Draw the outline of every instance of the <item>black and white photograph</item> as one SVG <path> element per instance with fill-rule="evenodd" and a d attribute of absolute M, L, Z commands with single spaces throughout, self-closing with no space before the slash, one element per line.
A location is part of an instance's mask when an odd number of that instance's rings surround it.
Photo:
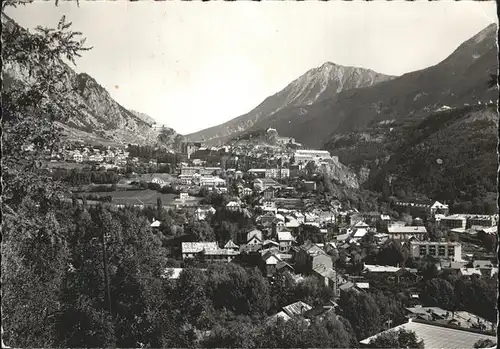
<path fill-rule="evenodd" d="M 493 1 L 249 1 L 3 0 L 1 7 L 2 106 L 1 167 L 1 336 L 2 348 L 333 348 L 490 349 L 497 348 L 498 286 L 499 57 L 497 4 Z"/>

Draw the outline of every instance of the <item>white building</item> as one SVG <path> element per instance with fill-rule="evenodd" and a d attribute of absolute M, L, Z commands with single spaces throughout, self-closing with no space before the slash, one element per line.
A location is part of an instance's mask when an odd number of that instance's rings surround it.
<path fill-rule="evenodd" d="M 270 168 L 265 170 L 265 177 L 268 178 L 286 178 L 290 177 L 290 170 L 287 168 Z"/>
<path fill-rule="evenodd" d="M 151 181 L 151 183 L 161 185 L 159 186 L 164 186 L 166 184 L 162 179 L 158 178 L 153 178 Z"/>
<path fill-rule="evenodd" d="M 246 234 L 246 243 L 247 245 L 251 245 L 262 244 L 263 236 L 262 237 L 262 232 L 259 230 L 256 229 L 251 231 Z"/>
<path fill-rule="evenodd" d="M 224 186 L 226 185 L 226 181 L 218 177 L 212 176 L 203 176 L 205 177 L 200 177 L 199 182 L 200 180 L 200 186 L 203 187 L 213 187 Z"/>
<path fill-rule="evenodd" d="M 196 210 L 196 216 L 198 220 L 204 220 L 208 217 L 207 216 L 211 214 L 211 215 L 215 214 L 216 210 L 211 206 L 207 207 L 198 207 Z"/>
<path fill-rule="evenodd" d="M 287 252 L 291 249 L 292 244 L 295 240 L 294 238 L 289 231 L 281 231 L 277 233 L 278 237 L 279 247 L 280 252 Z"/>
<path fill-rule="evenodd" d="M 237 202 L 235 201 L 231 201 L 226 205 L 226 209 L 230 211 L 237 211 L 241 209 L 241 205 Z"/>
<path fill-rule="evenodd" d="M 231 262 L 238 254 L 239 256 L 239 251 L 235 250 L 231 248 L 219 248 L 216 242 L 182 242 L 182 255 L 183 259 L 192 258 L 198 255 L 202 256 L 206 261 L 211 262 Z"/>
<path fill-rule="evenodd" d="M 184 259 L 189 258 L 193 258 L 197 254 L 204 250 L 206 251 L 213 250 L 217 250 L 218 246 L 216 242 L 184 242 L 181 244 L 182 252 L 182 258 Z"/>
<path fill-rule="evenodd" d="M 73 160 L 78 163 L 84 162 L 83 161 L 83 155 L 79 153 L 75 153 L 73 156 Z"/>
<path fill-rule="evenodd" d="M 431 215 L 435 215 L 437 213 L 448 214 L 449 210 L 449 206 L 445 204 L 443 204 L 438 201 L 436 201 L 430 208 Z"/>
<path fill-rule="evenodd" d="M 421 240 L 425 238 L 427 231 L 424 226 L 392 226 L 388 228 L 388 234 L 392 239 L 399 240 L 405 240 L 409 239 L 414 238 Z"/>
<path fill-rule="evenodd" d="M 297 221 L 301 224 L 303 224 L 305 222 L 305 218 L 303 214 L 300 212 L 295 212 L 293 215 Z"/>
<path fill-rule="evenodd" d="M 294 155 L 295 163 L 299 164 L 300 163 L 306 163 L 310 161 L 323 161 L 321 160 L 331 159 L 331 156 L 329 152 L 325 150 L 297 150 Z"/>
<path fill-rule="evenodd" d="M 429 255 L 436 258 L 449 260 L 457 262 L 462 260 L 462 255 L 461 244 L 457 242 L 443 242 L 421 241 L 411 241 L 410 244 L 410 256 L 414 258 L 420 258 Z"/>

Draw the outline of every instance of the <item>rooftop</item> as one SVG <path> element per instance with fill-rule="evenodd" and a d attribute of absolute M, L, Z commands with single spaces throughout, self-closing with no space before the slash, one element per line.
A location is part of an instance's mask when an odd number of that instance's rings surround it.
<path fill-rule="evenodd" d="M 410 244 L 413 245 L 436 245 L 455 246 L 460 246 L 462 245 L 458 242 L 440 241 L 439 242 L 435 241 L 411 241 Z"/>
<path fill-rule="evenodd" d="M 485 330 L 492 330 L 494 325 L 489 321 L 476 315 L 466 311 L 459 311 L 451 312 L 438 307 L 427 307 L 417 306 L 415 307 L 405 308 L 412 314 L 418 316 L 427 321 L 437 321 L 442 324 L 448 323 L 454 325 L 465 328 L 472 328 L 475 326 L 482 324 Z"/>
<path fill-rule="evenodd" d="M 294 152 L 297 154 L 311 154 L 318 153 L 331 155 L 330 154 L 327 150 L 309 150 L 301 149 Z"/>
<path fill-rule="evenodd" d="M 303 250 L 308 254 L 311 255 L 326 254 L 320 247 L 313 243 L 306 243 L 299 247 Z"/>
<path fill-rule="evenodd" d="M 174 279 L 178 279 L 183 269 L 184 268 L 166 268 L 162 276 L 164 278 Z"/>
<path fill-rule="evenodd" d="M 460 220 L 465 221 L 466 219 L 466 217 L 462 215 L 456 214 L 448 216 L 442 217 L 441 216 L 441 220 Z"/>
<path fill-rule="evenodd" d="M 481 276 L 482 275 L 480 269 L 472 268 L 461 268 L 460 270 L 460 274 L 464 276 L 468 276 L 477 275 Z"/>
<path fill-rule="evenodd" d="M 399 267 L 389 266 L 369 265 L 365 264 L 364 269 L 365 270 L 369 272 L 388 272 L 392 273 L 397 272 L 402 268 Z"/>
<path fill-rule="evenodd" d="M 204 254 L 207 255 L 215 255 L 219 256 L 221 255 L 230 256 L 239 255 L 240 252 L 232 249 L 223 248 L 223 249 L 218 248 L 216 249 L 210 249 L 204 250 Z"/>
<path fill-rule="evenodd" d="M 290 232 L 286 231 L 281 231 L 279 232 L 278 233 L 278 241 L 293 241 L 294 239 Z"/>
<path fill-rule="evenodd" d="M 283 311 L 289 316 L 292 317 L 297 315 L 301 315 L 312 308 L 311 306 L 301 301 L 298 301 L 287 306 L 283 307 Z"/>
<path fill-rule="evenodd" d="M 403 324 L 360 341 L 360 344 L 369 345 L 370 341 L 374 339 L 383 333 L 393 330 L 398 331 L 399 329 L 403 329 L 415 332 L 418 338 L 423 340 L 426 348 L 456 349 L 459 348 L 473 348 L 476 342 L 482 339 L 488 339 L 496 343 L 497 341 L 495 336 L 477 333 L 458 329 L 454 329 L 410 320 L 408 323 Z"/>
<path fill-rule="evenodd" d="M 388 232 L 391 234 L 392 233 L 409 233 L 407 234 L 416 233 L 427 233 L 427 229 L 423 226 L 392 226 L 388 228 Z"/>
<path fill-rule="evenodd" d="M 313 271 L 325 278 L 334 279 L 335 279 L 336 275 L 336 271 L 331 268 L 329 268 L 322 264 L 318 264 L 320 265 L 316 265 L 313 267 Z"/>
<path fill-rule="evenodd" d="M 160 227 L 161 223 L 160 221 L 156 220 L 154 220 L 151 224 L 150 226 L 153 227 Z"/>
<path fill-rule="evenodd" d="M 232 240 L 230 240 L 225 244 L 224 248 L 228 249 L 233 248 L 239 248 L 239 246 L 235 244 Z"/>
<path fill-rule="evenodd" d="M 182 253 L 198 253 L 202 251 L 203 250 L 207 251 L 210 250 L 216 250 L 219 248 L 216 242 L 182 242 L 181 246 L 182 248 Z"/>
<path fill-rule="evenodd" d="M 291 319 L 291 317 L 286 314 L 286 313 L 282 311 L 268 318 L 268 322 L 272 322 L 270 323 L 277 321 L 278 318 L 280 318 L 284 320 L 285 322 Z"/>

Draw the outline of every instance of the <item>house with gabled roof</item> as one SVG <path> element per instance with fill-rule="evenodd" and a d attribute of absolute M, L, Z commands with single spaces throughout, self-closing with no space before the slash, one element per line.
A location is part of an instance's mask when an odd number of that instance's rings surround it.
<path fill-rule="evenodd" d="M 281 260 L 277 255 L 275 250 L 269 250 L 261 255 L 262 257 L 264 272 L 267 277 L 272 277 L 275 273 L 277 269 L 277 265 Z"/>
<path fill-rule="evenodd" d="M 271 324 L 276 322 L 280 319 L 286 322 L 293 318 L 298 316 L 305 317 L 308 312 L 313 308 L 309 304 L 299 301 L 288 305 L 282 308 L 282 311 L 274 315 L 269 317 L 266 321 L 266 323 Z M 310 320 L 305 320 L 308 325 Z"/>
<path fill-rule="evenodd" d="M 336 271 L 331 267 L 320 264 L 313 265 L 312 274 L 318 278 L 322 284 L 334 291 L 334 296 L 339 298 L 340 294 L 338 288 L 338 284 L 337 275 Z"/>
<path fill-rule="evenodd" d="M 183 242 L 181 243 L 182 253 L 182 258 L 185 259 L 189 258 L 193 258 L 204 250 L 206 251 L 211 250 L 217 250 L 218 246 L 216 242 Z"/>
<path fill-rule="evenodd" d="M 439 201 L 435 201 L 430 207 L 430 211 L 431 215 L 440 214 L 448 215 L 449 211 L 449 206 L 445 204 L 440 203 Z"/>
<path fill-rule="evenodd" d="M 279 244 L 279 248 L 281 252 L 288 252 L 295 241 L 295 239 L 289 231 L 278 231 L 277 234 Z"/>
<path fill-rule="evenodd" d="M 333 269 L 333 262 L 330 256 L 322 249 L 317 245 L 311 242 L 307 242 L 298 248 L 300 249 L 295 254 L 296 267 L 306 273 L 311 273 L 313 269 L 316 265 L 323 265 L 328 268 Z"/>
<path fill-rule="evenodd" d="M 298 301 L 296 302 L 288 305 L 284 307 L 283 306 L 283 311 L 289 316 L 292 318 L 296 316 L 300 316 L 304 315 L 307 311 L 312 309 L 312 306 L 302 301 Z"/>
<path fill-rule="evenodd" d="M 239 246 L 235 244 L 232 240 L 230 240 L 225 244 L 224 248 L 226 249 L 239 250 Z"/>
<path fill-rule="evenodd" d="M 246 244 L 249 245 L 257 245 L 257 244 L 261 245 L 263 240 L 262 232 L 259 230 L 255 229 L 247 233 Z"/>
<path fill-rule="evenodd" d="M 294 273 L 295 270 L 294 269 L 291 265 L 282 259 L 279 260 L 276 266 L 276 270 L 279 271 L 285 270 L 291 273 Z"/>
<path fill-rule="evenodd" d="M 264 249 L 273 248 L 279 248 L 279 243 L 275 242 L 277 241 L 269 240 L 264 240 L 262 244 L 262 246 Z"/>
<path fill-rule="evenodd" d="M 284 311 L 280 311 L 280 312 L 276 314 L 269 317 L 266 322 L 268 324 L 272 324 L 277 322 L 279 318 L 285 322 L 289 321 L 291 318 L 291 317 L 287 315 Z"/>

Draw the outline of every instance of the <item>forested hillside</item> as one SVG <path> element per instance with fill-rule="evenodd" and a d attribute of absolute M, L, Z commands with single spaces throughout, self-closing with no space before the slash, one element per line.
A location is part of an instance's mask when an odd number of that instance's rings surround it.
<path fill-rule="evenodd" d="M 497 142 L 498 118 L 495 105 L 477 105 L 433 113 L 425 118 L 380 124 L 374 124 L 365 132 L 353 133 L 338 137 L 327 145 L 328 149 L 339 156 L 339 160 L 366 174 L 365 187 L 376 191 L 394 194 L 406 195 L 421 194 L 440 200 L 452 202 L 457 201 L 492 202 L 492 197 L 496 191 L 497 165 Z"/>

